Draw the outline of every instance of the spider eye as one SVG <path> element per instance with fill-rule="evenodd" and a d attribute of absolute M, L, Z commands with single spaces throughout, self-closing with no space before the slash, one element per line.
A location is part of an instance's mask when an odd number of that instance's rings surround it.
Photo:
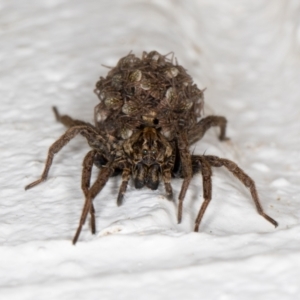
<path fill-rule="evenodd" d="M 149 152 L 145 149 L 142 151 L 143 155 L 147 155 L 148 153 Z"/>
<path fill-rule="evenodd" d="M 156 150 L 152 150 L 151 153 L 153 155 L 157 154 L 156 153 Z"/>

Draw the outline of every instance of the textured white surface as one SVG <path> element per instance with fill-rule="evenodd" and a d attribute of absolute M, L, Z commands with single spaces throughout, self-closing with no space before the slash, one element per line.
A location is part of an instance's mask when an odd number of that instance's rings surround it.
<path fill-rule="evenodd" d="M 110 1 L 32 0 L 28 2 L 14 0 L 0 2 L 0 61 L 1 118 L 0 143 L 0 299 L 133 299 L 281 299 L 297 299 L 300 294 L 300 151 L 300 85 L 300 5 L 298 0 L 263 0 L 133 1 Z M 195 175 L 184 204 L 183 224 L 177 225 L 175 215 L 177 207 L 163 198 L 164 190 L 136 190 L 130 184 L 123 207 L 116 207 L 116 195 L 121 178 L 112 178 L 95 201 L 98 233 L 92 237 L 86 225 L 77 245 L 73 247 L 70 242 L 77 226 L 84 198 L 80 190 L 81 162 L 88 148 L 83 138 L 77 137 L 56 156 L 48 181 L 25 193 L 24 186 L 41 175 L 48 147 L 65 131 L 62 125 L 55 122 L 51 109 L 52 104 L 58 106 L 61 112 L 88 121 L 92 121 L 93 107 L 99 102 L 92 91 L 99 76 L 108 71 L 100 65 L 113 65 L 131 50 L 138 54 L 155 49 L 162 53 L 174 51 L 180 63 L 185 66 L 200 87 L 206 87 L 206 112 L 227 116 L 230 142 L 220 143 L 217 139 L 217 131 L 211 130 L 195 148 L 193 152 L 212 154 L 234 160 L 256 181 L 263 208 L 281 224 L 276 229 L 257 214 L 249 193 L 239 182 L 224 170 L 215 170 L 213 181 L 213 199 L 203 220 L 200 233 L 192 233 L 193 223 L 202 200 L 201 175 Z M 179 194 L 181 181 L 173 180 L 175 195 Z"/>

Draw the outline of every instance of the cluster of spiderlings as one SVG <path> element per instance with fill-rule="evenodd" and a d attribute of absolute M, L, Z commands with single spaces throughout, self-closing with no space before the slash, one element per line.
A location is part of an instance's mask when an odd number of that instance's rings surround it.
<path fill-rule="evenodd" d="M 99 96 L 100 102 L 95 109 L 95 124 L 99 127 L 115 137 L 123 139 L 127 139 L 135 129 L 144 126 L 149 126 L 161 128 L 162 132 L 166 137 L 171 139 L 177 131 L 186 128 L 187 130 L 195 124 L 200 116 L 203 105 L 203 92 L 193 83 L 192 79 L 187 73 L 185 69 L 172 59 L 162 55 L 155 51 L 149 53 L 143 52 L 142 58 L 137 57 L 131 53 L 120 59 L 116 67 L 111 69 L 106 77 L 101 77 L 96 84 L 95 93 Z"/>

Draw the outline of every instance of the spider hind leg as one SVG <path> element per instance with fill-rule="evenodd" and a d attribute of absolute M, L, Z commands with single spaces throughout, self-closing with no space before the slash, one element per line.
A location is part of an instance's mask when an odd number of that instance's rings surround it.
<path fill-rule="evenodd" d="M 258 213 L 277 228 L 278 224 L 275 220 L 265 213 L 260 203 L 256 188 L 255 183 L 237 164 L 227 159 L 221 158 L 214 156 L 207 155 L 199 156 L 193 155 L 192 158 L 193 172 L 198 172 L 201 170 L 203 178 L 204 200 L 199 213 L 196 220 L 195 225 L 195 231 L 198 231 L 199 226 L 205 211 L 207 207 L 211 197 L 211 188 L 212 190 L 211 181 L 211 171 L 209 171 L 210 167 L 221 167 L 223 166 L 229 171 L 247 187 L 250 191 L 251 195 L 256 207 Z"/>

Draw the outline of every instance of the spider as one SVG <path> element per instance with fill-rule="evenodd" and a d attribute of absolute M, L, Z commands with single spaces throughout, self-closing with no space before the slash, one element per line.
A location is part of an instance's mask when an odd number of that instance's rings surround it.
<path fill-rule="evenodd" d="M 145 186 L 153 190 L 158 188 L 160 182 L 163 182 L 167 199 L 173 201 L 173 193 L 170 179 L 177 177 L 184 179 L 178 198 L 178 224 L 182 219 L 183 202 L 191 180 L 194 174 L 201 172 L 203 184 L 203 196 L 204 200 L 195 221 L 194 231 L 198 231 L 203 216 L 212 197 L 212 167 L 225 167 L 249 189 L 257 210 L 259 214 L 276 227 L 278 223 L 264 212 L 259 200 L 254 181 L 240 168 L 233 162 L 227 159 L 209 155 L 191 155 L 189 149 L 191 145 L 200 140 L 210 127 L 220 127 L 220 140 L 226 140 L 226 119 L 221 116 L 208 116 L 200 119 L 200 113 L 203 102 L 203 91 L 199 90 L 183 67 L 154 51 L 148 53 L 144 52 L 141 60 L 130 53 L 119 61 L 116 67 L 111 69 L 106 78 L 102 78 L 97 82 L 95 91 L 100 100 L 100 104 L 95 107 L 95 125 L 60 114 L 56 107 L 52 107 L 57 120 L 69 128 L 50 148 L 48 154 L 44 170 L 40 178 L 25 187 L 26 190 L 31 188 L 46 180 L 55 154 L 59 152 L 69 141 L 79 134 L 85 137 L 91 149 L 84 158 L 81 185 L 85 197 L 85 201 L 78 227 L 72 242 L 76 244 L 88 214 L 90 214 L 91 231 L 94 235 L 96 231 L 95 212 L 93 200 L 106 184 L 110 177 L 120 175 L 122 180 L 117 197 L 117 205 L 121 206 L 129 180 L 133 180 L 135 188 L 139 189 Z M 99 167 L 99 172 L 94 183 L 90 183 L 93 166 Z"/>

